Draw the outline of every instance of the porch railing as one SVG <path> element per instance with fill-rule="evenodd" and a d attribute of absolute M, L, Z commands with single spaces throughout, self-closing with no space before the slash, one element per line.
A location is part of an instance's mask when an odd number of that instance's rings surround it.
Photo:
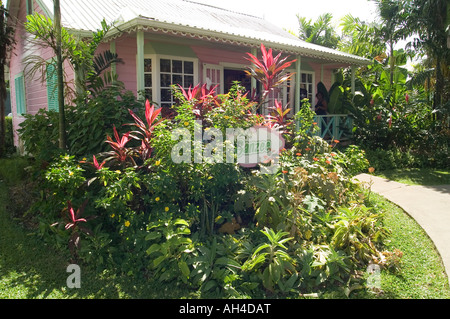
<path fill-rule="evenodd" d="M 352 135 L 353 125 L 353 121 L 351 117 L 346 114 L 332 114 L 328 115 L 316 115 L 314 119 L 315 123 L 317 123 L 319 130 L 314 134 L 321 137 L 326 140 L 339 140 L 339 141 L 351 139 Z"/>

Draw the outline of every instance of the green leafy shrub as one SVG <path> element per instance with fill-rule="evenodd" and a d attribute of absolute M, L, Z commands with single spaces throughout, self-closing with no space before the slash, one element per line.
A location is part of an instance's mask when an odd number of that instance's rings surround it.
<path fill-rule="evenodd" d="M 294 238 L 282 238 L 289 234 L 286 232 L 279 232 L 275 233 L 272 229 L 265 228 L 262 232 L 268 239 L 268 243 L 265 243 L 257 247 L 250 259 L 245 262 L 243 266 L 244 271 L 257 271 L 260 278 L 265 288 L 273 293 L 274 289 L 274 285 L 278 285 L 282 291 L 288 292 L 292 289 L 296 288 L 296 282 L 298 278 L 294 260 L 287 252 L 288 248 L 283 244 L 293 239 Z"/>
<path fill-rule="evenodd" d="M 162 119 L 161 111 L 147 102 L 141 112 L 133 98 L 107 103 L 118 95 L 112 90 L 98 97 L 97 102 L 90 100 L 76 112 L 70 113 L 76 123 L 70 134 L 78 134 L 72 140 L 73 154 L 54 158 L 42 173 L 41 199 L 33 208 L 41 217 L 41 235 L 67 250 L 67 242 L 73 255 L 100 269 L 110 267 L 124 274 L 162 283 L 179 284 L 198 291 L 202 296 L 229 297 L 280 295 L 294 297 L 312 292 L 320 292 L 328 286 L 338 284 L 344 291 L 352 280 L 361 280 L 355 274 L 368 262 L 381 260 L 380 254 L 384 232 L 382 216 L 363 206 L 361 190 L 352 180 L 353 175 L 367 168 L 367 162 L 360 148 L 352 147 L 342 152 L 319 137 L 311 136 L 316 128 L 313 122 L 314 115 L 306 102 L 293 122 L 285 118 L 286 108 L 278 104 L 267 117 L 251 113 L 260 105 L 247 97 L 240 85 L 236 84 L 228 94 L 215 95 L 214 90 L 199 85 L 188 90 L 173 87 L 176 102 L 168 116 Z M 273 174 L 227 162 L 225 155 L 213 150 L 211 139 L 195 140 L 186 151 L 187 160 L 177 164 L 171 159 L 178 141 L 171 133 L 182 128 L 193 137 L 199 129 L 202 134 L 217 128 L 224 136 L 228 127 L 246 129 L 255 125 L 281 128 L 288 143 L 279 155 L 279 169 Z M 110 115 L 87 138 L 81 131 L 92 106 L 94 115 L 92 121 L 98 121 L 102 110 Z M 83 207 L 83 214 L 66 221 L 68 201 L 75 207 Z M 199 152 L 208 152 L 214 153 L 219 161 L 194 161 Z M 37 123 L 34 118 L 24 125 L 24 131 Z M 45 111 L 39 119 L 41 126 L 46 116 Z M 36 142 L 36 151 L 45 146 Z M 266 58 L 259 67 L 271 62 Z M 82 234 L 80 226 L 90 230 Z M 282 73 L 272 79 L 283 79 Z"/>
<path fill-rule="evenodd" d="M 20 128 L 18 131 L 24 144 L 25 151 L 29 154 L 33 156 L 38 160 L 43 161 L 49 161 L 63 152 L 59 149 L 58 144 L 59 133 L 58 128 L 58 119 L 59 117 L 57 112 L 51 110 L 39 109 L 37 113 L 33 115 L 29 114 L 24 114 L 25 120 L 20 124 Z"/>
<path fill-rule="evenodd" d="M 16 149 L 14 145 L 13 131 L 12 118 L 7 116 L 5 118 L 5 154 L 10 154 L 10 155 L 15 153 Z"/>
<path fill-rule="evenodd" d="M 142 103 L 139 103 L 132 92 L 124 90 L 116 86 L 105 87 L 93 97 L 87 99 L 83 98 L 76 99 L 73 107 L 69 107 L 67 111 L 68 125 L 68 129 L 67 133 L 68 139 L 68 149 L 71 154 L 79 157 L 92 155 L 104 152 L 108 149 L 108 145 L 104 143 L 113 126 L 117 127 L 120 133 L 125 133 L 123 125 L 129 123 L 128 115 L 128 108 L 140 112 L 143 108 Z"/>

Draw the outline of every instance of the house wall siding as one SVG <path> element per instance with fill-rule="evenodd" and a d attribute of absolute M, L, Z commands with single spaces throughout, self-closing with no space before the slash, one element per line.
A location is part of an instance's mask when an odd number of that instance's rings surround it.
<path fill-rule="evenodd" d="M 136 59 L 137 51 L 137 43 L 136 38 L 129 35 L 126 35 L 119 38 L 115 39 L 116 52 L 118 55 L 118 57 L 122 59 L 124 63 L 120 63 L 116 65 L 116 69 L 118 76 L 119 81 L 122 81 L 127 89 L 135 93 L 136 95 L 137 89 Z"/>
<path fill-rule="evenodd" d="M 14 141 L 15 145 L 19 145 L 19 137 L 17 131 L 20 127 L 18 126 L 26 119 L 21 115 L 17 115 L 16 104 L 16 95 L 14 79 L 20 74 L 24 74 L 25 78 L 25 101 L 27 114 L 36 114 L 40 108 L 48 109 L 47 90 L 46 83 L 41 81 L 40 73 L 31 78 L 26 74 L 26 65 L 23 60 L 28 56 L 33 55 L 41 56 L 44 60 L 48 60 L 55 56 L 52 48 L 43 48 L 30 42 L 31 36 L 25 32 L 24 22 L 26 21 L 27 9 L 26 0 L 21 0 L 19 4 L 19 8 L 17 16 L 17 22 L 15 32 L 15 36 L 16 44 L 11 54 L 10 69 L 11 103 L 13 119 Z M 73 81 L 74 73 L 68 62 L 65 62 L 66 81 L 72 83 L 71 86 L 73 89 Z M 42 8 L 33 0 L 33 12 L 44 14 Z"/>
<path fill-rule="evenodd" d="M 191 47 L 198 57 L 200 61 L 200 64 L 206 63 L 209 64 L 213 64 L 228 63 L 248 65 L 250 63 L 244 58 L 245 54 L 244 52 L 229 51 L 207 47 L 195 46 Z"/>

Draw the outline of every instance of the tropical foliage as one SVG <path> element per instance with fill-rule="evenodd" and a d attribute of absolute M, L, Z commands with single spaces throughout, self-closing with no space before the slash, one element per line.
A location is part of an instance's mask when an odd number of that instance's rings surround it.
<path fill-rule="evenodd" d="M 46 158 L 46 165 L 39 167 L 36 182 L 41 190 L 27 215 L 38 221 L 37 235 L 68 253 L 68 258 L 94 267 L 109 268 L 129 276 L 189 287 L 204 296 L 234 297 L 276 295 L 297 297 L 307 293 L 319 293 L 330 286 L 339 286 L 343 294 L 356 284 L 364 286 L 363 273 L 369 262 L 384 263 L 383 239 L 388 232 L 382 225 L 382 214 L 366 206 L 359 186 L 351 180 L 355 173 L 369 169 L 364 154 L 357 146 L 343 153 L 320 138 L 309 135 L 315 128 L 309 104 L 305 103 L 296 120 L 286 118 L 288 109 L 278 101 L 269 115 L 262 116 L 252 112 L 258 104 L 248 98 L 244 88 L 236 84 L 228 94 L 216 95 L 214 90 L 200 84 L 188 90 L 173 86 L 176 103 L 172 117 L 162 117 L 159 109 L 147 102 L 142 106 L 131 99 L 121 99 L 122 119 L 111 112 L 104 114 L 103 120 L 108 129 L 97 127 L 98 134 L 79 134 L 68 155 L 48 151 L 49 143 L 33 142 L 32 128 L 48 127 L 46 114 L 39 114 L 26 120 L 21 132 L 27 145 L 36 145 L 33 151 L 37 158 Z M 226 128 L 247 129 L 255 125 L 261 125 L 278 130 L 289 142 L 279 155 L 279 168 L 271 175 L 260 169 L 243 167 L 216 150 L 222 145 L 206 140 L 192 141 L 191 147 L 186 149 L 186 161 L 173 162 L 173 154 L 180 142 L 171 133 L 181 129 L 193 136 L 199 128 L 203 134 L 213 131 L 226 136 Z M 267 92 L 288 78 L 282 73 L 292 61 L 281 60 L 262 45 L 263 60 L 256 63 L 252 75 L 266 84 Z M 214 154 L 214 160 L 194 161 L 198 154 Z M 88 98 L 86 104 L 93 106 L 104 98 L 100 95 Z M 80 113 L 76 112 L 67 117 L 76 123 L 81 123 Z M 103 139 L 102 147 L 81 147 Z M 200 118 L 202 122 L 201 128 L 196 125 Z"/>
<path fill-rule="evenodd" d="M 447 1 L 422 1 L 406 0 L 402 1 L 374 0 L 379 18 L 377 22 L 366 22 L 351 15 L 344 16 L 341 20 L 342 33 L 336 46 L 340 50 L 373 60 L 372 64 L 356 70 L 356 95 L 351 94 L 351 77 L 349 70 L 340 70 L 336 75 L 334 84 L 328 89 L 320 82 L 316 88 L 327 100 L 329 114 L 348 114 L 352 117 L 354 126 L 353 142 L 365 149 L 371 163 L 377 169 L 387 169 L 397 167 L 448 166 L 450 141 L 448 122 L 450 110 L 448 71 L 449 51 L 447 45 L 447 29 L 449 25 L 448 6 Z M 325 29 L 332 28 L 331 15 L 326 15 L 329 19 L 322 18 L 313 23 L 304 19 L 300 21 L 302 30 L 316 30 L 306 37 L 301 32 L 299 37 L 311 42 L 324 45 L 320 37 Z M 413 69 L 409 66 L 414 59 L 421 61 Z M 399 45 L 400 40 L 407 44 L 402 49 Z"/>
<path fill-rule="evenodd" d="M 253 65 L 246 72 L 263 85 L 261 96 L 256 100 L 237 82 L 228 93 L 221 94 L 201 83 L 186 90 L 178 86 L 171 87 L 175 102 L 169 115 L 163 117 L 161 110 L 148 101 L 141 103 L 115 80 L 113 85 L 101 76 L 107 69 L 108 61 L 120 61 L 116 55 L 105 54 L 95 57 L 94 52 L 108 28 L 104 23 L 91 44 L 78 42 L 63 31 L 64 42 L 74 46 L 64 52 L 78 71 L 83 73 L 88 94 L 78 94 L 74 108 L 67 107 L 68 145 L 65 153 L 58 148 L 57 113 L 43 110 L 34 115 L 27 115 L 20 131 L 26 148 L 36 159 L 29 194 L 35 200 L 22 219 L 33 219 L 35 234 L 64 253 L 73 262 L 150 282 L 182 286 L 204 297 L 300 297 L 333 289 L 348 297 L 352 291 L 366 288 L 365 271 L 368 265 L 376 264 L 389 271 L 399 270 L 402 253 L 386 251 L 385 241 L 390 231 L 383 225 L 383 211 L 369 206 L 369 201 L 353 178 L 356 173 L 375 170 L 370 165 L 397 164 L 398 157 L 407 164 L 444 165 L 448 157 L 448 129 L 442 119 L 447 116 L 445 94 L 441 94 L 439 84 L 432 90 L 418 89 L 418 81 L 408 82 L 408 73 L 405 67 L 408 51 L 394 49 L 395 41 L 413 29 L 406 18 L 413 16 L 411 4 L 419 4 L 431 11 L 436 8 L 420 1 L 401 2 L 378 1 L 383 25 L 368 25 L 347 15 L 342 41 L 347 50 L 373 58 L 373 64 L 357 71 L 356 94 L 351 93 L 349 71 L 341 70 L 331 90 L 319 85 L 334 112 L 348 112 L 355 122 L 354 136 L 357 144 L 342 148 L 336 139 L 330 143 L 313 134 L 318 128 L 307 99 L 293 119 L 288 117 L 289 108 L 277 100 L 266 116 L 256 113 L 271 91 L 291 78 L 286 70 L 294 61 L 279 55 L 261 45 L 261 60 L 249 53 L 246 57 Z M 287 142 L 272 162 L 250 167 L 238 165 L 235 154 L 219 151 L 227 146 L 236 147 L 238 141 L 228 139 L 220 143 L 229 128 L 245 130 L 255 126 L 276 130 Z M 336 42 L 336 36 L 328 27 L 332 15 L 324 15 L 313 28 L 307 28 L 308 21 L 304 20 L 304 37 L 309 41 Z M 50 41 L 51 22 L 35 15 L 28 26 L 39 38 Z M 425 41 L 421 48 L 436 60 L 436 69 L 429 73 L 441 84 L 439 68 L 447 65 L 436 57 L 435 47 Z M 430 21 L 421 20 L 426 31 L 434 28 Z M 275 170 L 268 174 L 266 168 L 276 163 Z M 190 138 L 186 144 L 179 141 L 184 135 Z M 372 42 L 379 35 L 383 42 Z"/>

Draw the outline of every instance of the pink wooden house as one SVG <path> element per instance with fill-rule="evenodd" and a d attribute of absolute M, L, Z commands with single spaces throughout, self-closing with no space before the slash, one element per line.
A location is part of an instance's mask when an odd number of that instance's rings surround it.
<path fill-rule="evenodd" d="M 160 106 L 171 106 L 172 100 L 169 87 L 173 84 L 181 84 L 185 89 L 202 82 L 218 86 L 219 93 L 227 92 L 233 81 L 239 80 L 248 89 L 257 89 L 257 82 L 246 76 L 244 72 L 249 63 L 245 58 L 247 52 L 257 55 L 261 43 L 277 52 L 281 52 L 297 60 L 290 71 L 295 74 L 291 81 L 277 92 L 277 98 L 287 104 L 295 111 L 300 107 L 300 93 L 303 88 L 314 106 L 317 82 L 322 81 L 328 89 L 333 82 L 333 72 L 339 68 L 364 66 L 370 62 L 359 57 L 302 41 L 288 32 L 258 17 L 184 0 L 65 0 L 61 2 L 62 25 L 71 32 L 84 37 L 92 36 L 92 31 L 100 29 L 100 23 L 104 18 L 108 23 L 115 22 L 116 28 L 109 32 L 107 39 L 100 49 L 110 49 L 126 62 L 115 66 L 120 81 L 138 96 L 149 99 Z M 54 52 L 30 45 L 23 25 L 27 15 L 37 12 L 53 18 L 53 0 L 9 0 L 7 5 L 11 15 L 16 19 L 16 46 L 11 56 L 10 65 L 11 100 L 14 128 L 17 129 L 25 113 L 34 114 L 41 108 L 57 109 L 54 91 L 55 82 L 50 76 L 44 84 L 38 79 L 25 78 L 23 59 L 30 54 L 39 54 L 45 59 L 51 59 Z M 66 70 L 69 82 L 75 76 L 72 67 L 67 63 Z M 19 144 L 19 137 L 15 133 L 15 142 Z"/>

